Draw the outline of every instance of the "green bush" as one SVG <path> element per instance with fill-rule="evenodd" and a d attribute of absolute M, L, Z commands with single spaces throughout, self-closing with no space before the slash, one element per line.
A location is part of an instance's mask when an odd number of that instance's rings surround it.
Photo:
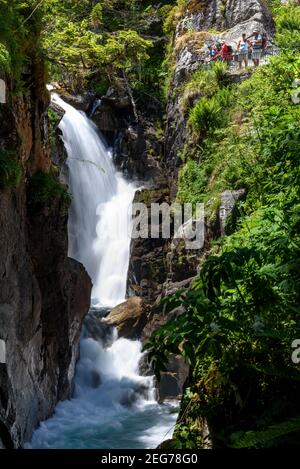
<path fill-rule="evenodd" d="M 286 6 L 281 9 L 277 19 L 277 32 L 276 39 L 279 47 L 286 49 L 293 50 L 299 52 L 300 48 L 300 6 Z"/>
<path fill-rule="evenodd" d="M 191 127 L 195 131 L 199 132 L 202 138 L 206 137 L 209 132 L 222 126 L 225 121 L 225 117 L 221 102 L 218 95 L 211 98 L 201 98 L 191 110 L 190 113 L 188 122 Z"/>
<path fill-rule="evenodd" d="M 172 311 L 179 307 L 184 313 L 176 315 L 153 335 L 147 346 L 158 375 L 164 368 L 170 354 L 181 354 L 191 365 L 192 375 L 182 401 L 180 417 L 174 435 L 173 448 L 197 448 L 208 444 L 204 437 L 208 426 L 210 433 L 209 438 L 215 448 L 241 448 L 298 447 L 300 434 L 299 366 L 292 361 L 292 343 L 300 335 L 300 161 L 300 106 L 292 102 L 291 95 L 294 80 L 299 77 L 299 60 L 293 50 L 285 50 L 268 65 L 255 70 L 251 77 L 231 91 L 232 96 L 202 98 L 191 112 L 198 130 L 205 128 L 206 136 L 198 150 L 198 162 L 188 162 L 179 174 L 179 195 L 186 200 L 193 194 L 198 201 L 209 200 L 226 188 L 237 188 L 241 185 L 247 188 L 246 199 L 239 204 L 239 219 L 235 221 L 235 231 L 214 246 L 210 256 L 202 260 L 200 273 L 191 290 L 181 290 L 164 300 L 165 309 Z M 279 14 L 279 26 L 283 30 L 293 30 L 297 11 L 291 10 L 291 19 L 284 16 L 290 7 L 284 7 Z M 217 119 L 215 115 L 218 105 L 228 112 L 228 123 L 221 128 L 216 128 Z M 205 126 L 204 120 L 206 115 L 211 124 Z"/>
<path fill-rule="evenodd" d="M 17 160 L 14 153 L 3 150 L 0 150 L 0 189 L 16 187 L 20 181 L 22 173 L 21 165 Z"/>
<path fill-rule="evenodd" d="M 30 178 L 28 185 L 28 202 L 29 208 L 33 211 L 37 210 L 44 206 L 52 208 L 57 201 L 61 201 L 63 208 L 67 209 L 70 206 L 71 198 L 65 187 L 60 183 L 54 175 L 40 171 L 39 171 Z"/>
<path fill-rule="evenodd" d="M 11 69 L 10 57 L 9 52 L 5 46 L 4 44 L 0 43 L 0 71 L 8 73 Z"/>
<path fill-rule="evenodd" d="M 208 180 L 208 176 L 206 173 L 206 168 L 198 164 L 199 163 L 190 159 L 181 169 L 179 175 L 179 186 L 177 196 L 178 201 L 184 203 L 188 203 L 203 202 L 203 194 L 206 188 Z"/>
<path fill-rule="evenodd" d="M 228 66 L 225 62 L 217 61 L 213 64 L 212 69 L 213 73 L 215 76 L 218 85 L 221 87 L 227 84 L 228 84 L 229 77 L 229 73 Z"/>
<path fill-rule="evenodd" d="M 214 95 L 228 84 L 228 69 L 227 65 L 221 62 L 217 62 L 210 68 L 203 68 L 202 66 L 196 71 L 192 75 L 183 88 L 182 92 L 181 105 L 183 112 L 186 112 L 190 107 L 194 105 L 196 100 L 205 97 L 213 97 Z"/>

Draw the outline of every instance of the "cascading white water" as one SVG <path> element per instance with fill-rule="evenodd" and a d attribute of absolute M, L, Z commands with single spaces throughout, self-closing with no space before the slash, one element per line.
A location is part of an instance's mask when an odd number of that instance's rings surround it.
<path fill-rule="evenodd" d="M 135 192 L 134 185 L 126 181 L 121 174 L 116 171 L 110 154 L 101 140 L 95 126 L 85 115 L 63 101 L 58 95 L 54 94 L 51 99 L 64 110 L 65 114 L 60 124 L 68 156 L 69 184 L 72 200 L 69 217 L 69 255 L 84 264 L 93 281 L 92 302 L 93 307 L 87 318 L 81 342 L 81 355 L 76 371 L 74 397 L 70 400 L 59 403 L 53 417 L 41 424 L 34 434 L 29 448 L 144 448 L 155 447 L 161 442 L 176 420 L 176 413 L 171 412 L 172 405 L 159 406 L 154 398 L 153 378 L 139 376 L 139 363 L 142 355 L 140 342 L 117 338 L 116 330 L 107 330 L 108 325 L 102 325 L 103 307 L 112 307 L 125 300 L 130 250 L 130 241 L 132 225 L 132 204 Z"/>
<path fill-rule="evenodd" d="M 69 216 L 69 255 L 83 263 L 93 281 L 93 291 L 92 295 L 93 303 L 109 306 L 115 306 L 124 300 L 126 294 L 127 274 L 129 260 L 132 219 L 131 207 L 135 192 L 134 186 L 126 181 L 115 169 L 110 154 L 102 142 L 95 126 L 85 115 L 63 101 L 59 96 L 54 94 L 52 100 L 66 111 L 60 125 L 68 155 L 69 187 L 73 198 Z"/>

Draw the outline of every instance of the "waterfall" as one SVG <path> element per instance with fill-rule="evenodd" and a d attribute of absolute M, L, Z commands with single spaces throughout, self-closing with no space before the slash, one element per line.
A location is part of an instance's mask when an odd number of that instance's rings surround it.
<path fill-rule="evenodd" d="M 130 248 L 130 241 L 132 222 L 132 215 L 131 208 L 135 192 L 134 185 L 126 181 L 114 167 L 110 153 L 101 140 L 95 125 L 82 113 L 63 101 L 59 96 L 54 94 L 52 99 L 58 105 L 65 110 L 65 115 L 60 124 L 68 157 L 69 185 L 71 193 L 73 197 L 69 217 L 69 256 L 78 260 L 83 263 L 93 281 L 92 304 L 112 307 L 125 300 Z"/>
<path fill-rule="evenodd" d="M 54 93 L 51 99 L 66 112 L 60 125 L 67 154 L 68 180 L 72 201 L 69 214 L 69 255 L 83 263 L 93 281 L 92 308 L 86 319 L 82 335 L 79 361 L 76 369 L 74 397 L 58 404 L 53 417 L 42 423 L 34 433 L 31 443 L 26 447 L 37 448 L 147 448 L 156 447 L 172 429 L 177 417 L 172 404 L 160 405 L 155 401 L 153 378 L 139 375 L 139 365 L 142 355 L 140 342 L 119 338 L 116 331 L 101 321 L 108 309 L 124 301 L 126 294 L 132 224 L 132 204 L 136 188 L 116 171 L 110 153 L 103 142 L 94 124 L 85 115 L 66 103 Z"/>

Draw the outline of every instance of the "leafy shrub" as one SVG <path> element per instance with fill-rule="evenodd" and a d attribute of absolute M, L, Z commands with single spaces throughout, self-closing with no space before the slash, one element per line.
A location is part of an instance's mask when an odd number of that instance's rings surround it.
<path fill-rule="evenodd" d="M 22 170 L 20 164 L 13 153 L 4 150 L 0 150 L 0 189 L 16 187 L 20 181 L 22 173 Z"/>
<path fill-rule="evenodd" d="M 166 33 L 170 33 L 175 30 L 178 20 L 182 15 L 187 5 L 187 0 L 177 0 L 175 5 L 168 13 L 165 19 L 164 25 L 164 29 Z"/>
<path fill-rule="evenodd" d="M 203 194 L 205 190 L 208 180 L 208 176 L 206 173 L 206 168 L 201 166 L 196 161 L 190 160 L 181 168 L 179 175 L 179 187 L 177 195 L 178 200 L 183 203 L 187 203 L 202 202 Z"/>
<path fill-rule="evenodd" d="M 211 199 L 216 192 L 242 184 L 248 188 L 246 200 L 240 203 L 240 218 L 235 225 L 236 231 L 216 245 L 208 258 L 202 260 L 201 272 L 190 291 L 182 290 L 163 300 L 168 311 L 180 307 L 184 313 L 176 315 L 153 335 L 147 346 L 158 375 L 164 368 L 170 353 L 180 353 L 191 365 L 192 377 L 183 397 L 180 416 L 174 436 L 173 446 L 179 448 L 203 447 L 207 442 L 204 438 L 206 423 L 210 431 L 209 437 L 214 447 L 240 448 L 297 447 L 300 435 L 299 368 L 291 359 L 293 341 L 299 338 L 300 328 L 300 178 L 299 173 L 300 131 L 300 107 L 291 101 L 292 82 L 299 77 L 299 60 L 292 49 L 272 59 L 269 65 L 255 70 L 253 76 L 231 91 L 234 99 L 226 95 L 201 99 L 192 111 L 195 125 L 200 129 L 206 128 L 206 136 L 199 150 L 199 164 L 188 162 L 180 174 L 179 194 L 186 200 L 192 192 L 198 200 Z M 230 111 L 228 125 L 221 128 L 216 128 L 215 110 L 219 106 Z M 290 28 L 289 19 L 279 16 L 283 31 Z M 205 128 L 204 118 L 207 113 L 212 122 Z M 291 7 L 280 8 L 280 15 Z M 216 101 L 210 109 L 207 102 Z"/>
<path fill-rule="evenodd" d="M 44 206 L 51 208 L 59 200 L 64 208 L 67 209 L 71 201 L 71 198 L 65 187 L 60 183 L 54 175 L 40 171 L 39 171 L 30 178 L 28 186 L 28 201 L 29 207 L 31 211 L 35 211 L 39 209 Z"/>
<path fill-rule="evenodd" d="M 147 347 L 154 358 L 158 371 L 164 366 L 168 353 L 181 353 L 191 364 L 194 375 L 192 391 L 188 390 L 183 405 L 190 403 L 189 417 L 182 420 L 177 430 L 177 437 L 185 448 L 187 439 L 195 445 L 200 445 L 196 427 L 186 436 L 185 425 L 190 427 L 195 419 L 207 419 L 213 431 L 212 438 L 216 446 L 259 446 L 257 438 L 246 439 L 247 429 L 264 432 L 272 425 L 278 425 L 283 433 L 288 433 L 292 430 L 283 423 L 290 418 L 300 414 L 297 391 L 300 378 L 298 368 L 291 361 L 291 343 L 299 333 L 299 292 L 300 281 L 299 268 L 300 238 L 294 231 L 300 220 L 296 194 L 290 189 L 287 194 L 274 196 L 273 201 L 278 206 L 260 209 L 247 218 L 238 232 L 227 239 L 220 256 L 212 256 L 203 264 L 200 276 L 190 292 L 180 291 L 172 297 L 165 300 L 168 310 L 181 306 L 186 311 L 155 333 Z M 277 432 L 269 432 L 268 440 L 276 439 Z M 261 436 L 260 445 L 264 446 L 267 442 Z M 288 242 L 292 235 L 293 243 Z"/>
<path fill-rule="evenodd" d="M 222 111 L 222 106 L 217 95 L 211 98 L 201 98 L 192 109 L 190 113 L 189 120 L 189 124 L 194 130 L 199 132 L 202 137 L 205 137 L 208 133 L 208 132 L 218 128 L 224 123 L 225 117 Z"/>
<path fill-rule="evenodd" d="M 0 71 L 7 72 L 9 72 L 11 68 L 10 57 L 9 52 L 5 46 L 4 44 L 0 43 Z"/>
<path fill-rule="evenodd" d="M 228 66 L 225 62 L 217 61 L 212 65 L 212 70 L 215 76 L 218 86 L 221 87 L 227 84 L 228 84 L 229 75 L 228 72 Z"/>
<path fill-rule="evenodd" d="M 287 49 L 294 50 L 299 52 L 300 48 L 300 6 L 294 6 L 286 6 L 279 10 L 280 12 L 277 19 L 277 33 L 276 38 L 278 45 L 282 48 Z"/>
<path fill-rule="evenodd" d="M 193 73 L 191 77 L 184 86 L 181 101 L 181 106 L 184 113 L 195 104 L 196 100 L 205 97 L 212 97 L 221 89 L 228 84 L 228 69 L 227 65 L 221 62 L 217 62 L 210 68 L 205 68 L 201 67 Z"/>

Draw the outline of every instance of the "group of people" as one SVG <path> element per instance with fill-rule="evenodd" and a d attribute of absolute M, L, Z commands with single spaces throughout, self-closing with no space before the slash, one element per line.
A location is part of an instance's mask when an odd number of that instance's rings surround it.
<path fill-rule="evenodd" d="M 237 44 L 236 48 L 229 44 L 224 40 L 208 46 L 209 52 L 209 61 L 221 60 L 229 64 L 233 61 L 235 56 L 236 56 L 241 69 L 244 63 L 247 68 L 250 54 L 251 54 L 252 59 L 255 66 L 259 66 L 262 56 L 268 45 L 268 39 L 265 33 L 261 34 L 258 30 L 254 30 L 252 34 L 247 37 L 247 33 L 243 33 L 241 38 Z"/>

